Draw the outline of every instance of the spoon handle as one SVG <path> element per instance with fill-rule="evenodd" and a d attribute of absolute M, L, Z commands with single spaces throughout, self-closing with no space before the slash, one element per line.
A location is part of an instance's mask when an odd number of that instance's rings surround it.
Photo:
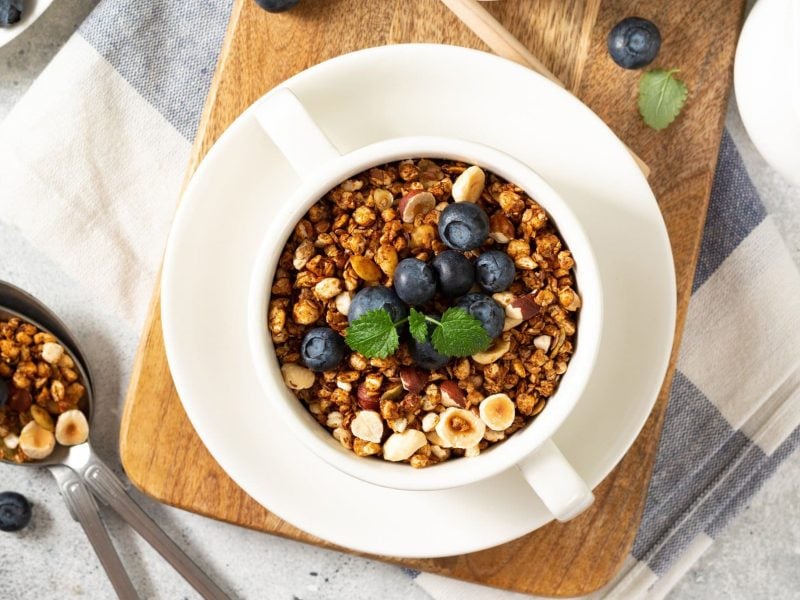
<path fill-rule="evenodd" d="M 58 483 L 60 491 L 73 517 L 80 523 L 93 547 L 116 593 L 121 600 L 139 600 L 139 597 L 128 575 L 101 519 L 98 507 L 92 495 L 84 482 L 77 473 L 67 466 L 55 465 L 48 468 Z"/>
<path fill-rule="evenodd" d="M 228 600 L 228 597 L 140 507 L 128 494 L 123 485 L 114 474 L 96 455 L 92 456 L 82 471 L 82 475 L 97 496 L 111 507 L 181 574 L 191 586 L 207 600 Z"/>

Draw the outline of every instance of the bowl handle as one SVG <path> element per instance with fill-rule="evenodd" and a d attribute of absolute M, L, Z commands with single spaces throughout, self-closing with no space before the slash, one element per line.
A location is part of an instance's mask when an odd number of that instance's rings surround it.
<path fill-rule="evenodd" d="M 288 87 L 279 87 L 266 96 L 255 108 L 255 118 L 298 175 L 304 180 L 312 176 L 323 164 L 340 157 L 340 153 L 323 132 L 294 93 Z"/>
<path fill-rule="evenodd" d="M 548 439 L 543 445 L 517 465 L 526 480 L 556 519 L 563 522 L 571 520 L 589 508 L 594 500 L 592 491 L 569 463 L 552 440 Z"/>

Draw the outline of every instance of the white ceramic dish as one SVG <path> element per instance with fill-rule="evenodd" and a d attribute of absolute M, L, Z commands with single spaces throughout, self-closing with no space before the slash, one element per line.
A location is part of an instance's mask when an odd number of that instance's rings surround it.
<path fill-rule="evenodd" d="M 759 0 L 752 10 L 741 33 L 735 58 L 734 83 L 738 108 L 749 136 L 767 162 L 793 184 L 800 187 L 800 0 Z"/>
<path fill-rule="evenodd" d="M 597 485 L 626 453 L 649 415 L 666 371 L 675 323 L 675 286 L 673 262 L 664 223 L 650 188 L 626 149 L 600 119 L 568 93 L 527 69 L 489 54 L 452 46 L 405 45 L 377 48 L 346 55 L 311 68 L 286 81 L 336 147 L 346 152 L 382 139 L 412 135 L 456 136 L 499 148 L 534 168 L 558 191 L 579 218 L 594 249 L 605 290 L 605 318 L 598 361 L 580 403 L 553 437 L 565 456 L 591 488 Z M 391 490 L 363 482 L 329 467 L 292 436 L 264 397 L 250 362 L 246 316 L 249 278 L 264 230 L 301 182 L 255 120 L 253 106 L 226 131 L 197 170 L 177 214 L 166 253 L 162 284 L 162 313 L 165 343 L 172 374 L 190 420 L 216 460 L 245 491 L 275 514 L 311 534 L 359 551 L 405 557 L 428 557 L 461 554 L 504 543 L 540 527 L 553 518 L 514 468 L 478 483 L 456 489 L 420 492 Z M 397 521 L 397 514 L 414 514 L 413 520 Z"/>
<path fill-rule="evenodd" d="M 580 399 L 595 362 L 602 329 L 602 289 L 593 250 L 577 218 L 557 192 L 527 166 L 494 148 L 454 138 L 415 136 L 396 138 L 365 146 L 348 153 L 339 153 L 310 117 L 301 103 L 287 87 L 281 87 L 260 102 L 255 117 L 304 181 L 286 205 L 281 206 L 265 233 L 252 274 L 248 305 L 249 335 L 254 367 L 264 390 L 264 394 L 301 442 L 334 467 L 366 482 L 402 490 L 440 490 L 474 483 L 517 465 L 533 489 L 557 519 L 564 521 L 575 517 L 592 503 L 594 496 L 550 439 Z M 421 471 L 382 460 L 363 460 L 344 448 L 318 423 L 285 385 L 268 328 L 267 315 L 273 277 L 284 244 L 309 208 L 337 184 L 374 166 L 410 157 L 447 158 L 479 165 L 522 187 L 544 208 L 557 225 L 576 262 L 577 286 L 581 293 L 580 332 L 573 357 L 555 395 L 532 425 L 472 460 L 452 460 Z"/>
<path fill-rule="evenodd" d="M 27 0 L 25 9 L 19 22 L 12 26 L 6 28 L 0 27 L 0 48 L 9 43 L 21 34 L 43 14 L 48 7 L 52 4 L 53 0 Z"/>

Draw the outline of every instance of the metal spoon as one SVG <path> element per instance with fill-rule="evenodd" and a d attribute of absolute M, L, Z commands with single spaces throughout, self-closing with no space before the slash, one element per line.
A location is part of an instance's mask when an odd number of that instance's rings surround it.
<path fill-rule="evenodd" d="M 44 460 L 20 464 L 4 461 L 15 466 L 48 468 L 55 478 L 72 516 L 81 524 L 110 580 L 118 596 L 124 600 L 139 598 L 103 523 L 93 495 L 111 507 L 149 543 L 206 599 L 224 599 L 228 597 L 176 544 L 139 506 L 127 493 L 123 485 L 94 452 L 88 442 L 68 448 L 58 445 L 51 456 Z M 62 321 L 40 301 L 12 284 L 0 281 L 0 320 L 17 317 L 56 337 L 73 360 L 85 386 L 90 435 L 94 403 L 92 381 L 85 358 L 76 340 Z"/>

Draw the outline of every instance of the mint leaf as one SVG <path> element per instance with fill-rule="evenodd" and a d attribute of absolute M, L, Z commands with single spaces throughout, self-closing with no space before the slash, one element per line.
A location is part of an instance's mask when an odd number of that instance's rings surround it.
<path fill-rule="evenodd" d="M 657 130 L 661 130 L 667 127 L 680 113 L 688 94 L 688 90 L 684 82 L 674 77 L 678 70 L 674 69 L 668 70 L 658 69 L 642 74 L 639 85 L 639 111 L 646 124 Z"/>
<path fill-rule="evenodd" d="M 411 307 L 409 317 L 409 329 L 411 334 L 418 342 L 423 343 L 427 341 L 428 327 L 425 315 Z"/>
<path fill-rule="evenodd" d="M 396 327 L 386 309 L 375 309 L 364 314 L 354 321 L 347 329 L 345 333 L 345 341 L 350 348 L 369 358 L 385 358 L 394 353 L 399 346 L 399 338 Z"/>
<path fill-rule="evenodd" d="M 457 357 L 470 356 L 487 348 L 492 341 L 480 321 L 469 314 L 464 308 L 452 307 L 446 310 L 439 324 L 434 331 L 431 338 L 432 345 L 437 352 L 444 355 Z"/>

